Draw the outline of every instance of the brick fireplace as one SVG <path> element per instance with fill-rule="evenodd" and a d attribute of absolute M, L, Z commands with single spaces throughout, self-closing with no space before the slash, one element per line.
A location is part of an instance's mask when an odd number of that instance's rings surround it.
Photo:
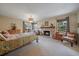
<path fill-rule="evenodd" d="M 53 33 L 53 28 L 51 27 L 41 27 L 41 29 L 43 33 L 45 36 L 49 36 L 52 37 Z"/>

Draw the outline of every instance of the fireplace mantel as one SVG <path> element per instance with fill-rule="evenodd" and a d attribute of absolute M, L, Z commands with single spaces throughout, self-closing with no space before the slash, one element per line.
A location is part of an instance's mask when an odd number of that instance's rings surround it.
<path fill-rule="evenodd" d="M 44 26 L 40 28 L 56 28 L 53 26 L 54 27 L 49 26 Z"/>

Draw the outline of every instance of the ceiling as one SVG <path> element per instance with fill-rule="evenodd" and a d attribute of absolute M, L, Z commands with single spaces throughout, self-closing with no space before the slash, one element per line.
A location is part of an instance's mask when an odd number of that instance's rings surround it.
<path fill-rule="evenodd" d="M 24 20 L 25 19 L 29 17 L 30 16 L 31 16 L 37 20 L 38 19 L 44 18 L 51 17 L 64 14 L 69 13 L 75 11 L 79 9 L 79 4 L 77 3 L 3 3 L 5 4 L 1 3 L 0 4 L 0 15 L 7 16 L 16 17 Z"/>

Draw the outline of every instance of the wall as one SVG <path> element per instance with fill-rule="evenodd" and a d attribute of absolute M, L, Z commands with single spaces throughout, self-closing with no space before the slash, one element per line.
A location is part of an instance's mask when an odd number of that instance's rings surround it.
<path fill-rule="evenodd" d="M 57 20 L 60 19 L 64 19 L 64 18 L 69 16 L 69 21 L 70 25 L 69 23 L 70 27 L 70 32 L 77 32 L 77 14 L 75 13 L 70 13 L 72 14 L 67 14 L 54 17 L 49 17 L 51 18 L 44 19 L 38 22 L 38 26 L 41 25 L 39 26 L 44 25 L 45 20 L 46 21 L 50 21 L 48 22 L 51 23 L 55 26 L 55 31 L 59 30 L 58 29 L 57 24 Z"/>
<path fill-rule="evenodd" d="M 22 32 L 23 26 L 22 20 L 18 19 L 5 16 L 0 16 L 0 31 L 6 30 L 10 29 L 11 23 L 15 23 L 18 29 L 21 29 Z"/>
<path fill-rule="evenodd" d="M 78 46 L 79 44 L 79 27 L 77 27 L 78 38 L 77 36 L 78 40 L 77 38 L 78 42 Z M 79 12 L 77 12 L 77 23 L 79 23 Z"/>
<path fill-rule="evenodd" d="M 77 23 L 79 23 L 79 11 L 77 14 Z M 77 29 L 77 33 L 79 33 L 79 26 Z"/>

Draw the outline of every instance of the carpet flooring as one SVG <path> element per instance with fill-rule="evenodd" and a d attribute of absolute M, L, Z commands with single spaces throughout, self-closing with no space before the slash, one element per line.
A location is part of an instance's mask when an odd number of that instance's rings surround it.
<path fill-rule="evenodd" d="M 72 47 L 69 45 L 63 44 L 66 42 L 63 42 L 63 43 L 59 41 L 46 36 L 39 36 L 39 41 L 37 44 L 36 41 L 34 41 L 31 43 L 25 46 L 10 53 L 6 54 L 6 56 L 78 56 L 79 54 L 79 49 L 78 47 L 76 51 L 76 49 L 73 49 L 77 47 Z"/>

